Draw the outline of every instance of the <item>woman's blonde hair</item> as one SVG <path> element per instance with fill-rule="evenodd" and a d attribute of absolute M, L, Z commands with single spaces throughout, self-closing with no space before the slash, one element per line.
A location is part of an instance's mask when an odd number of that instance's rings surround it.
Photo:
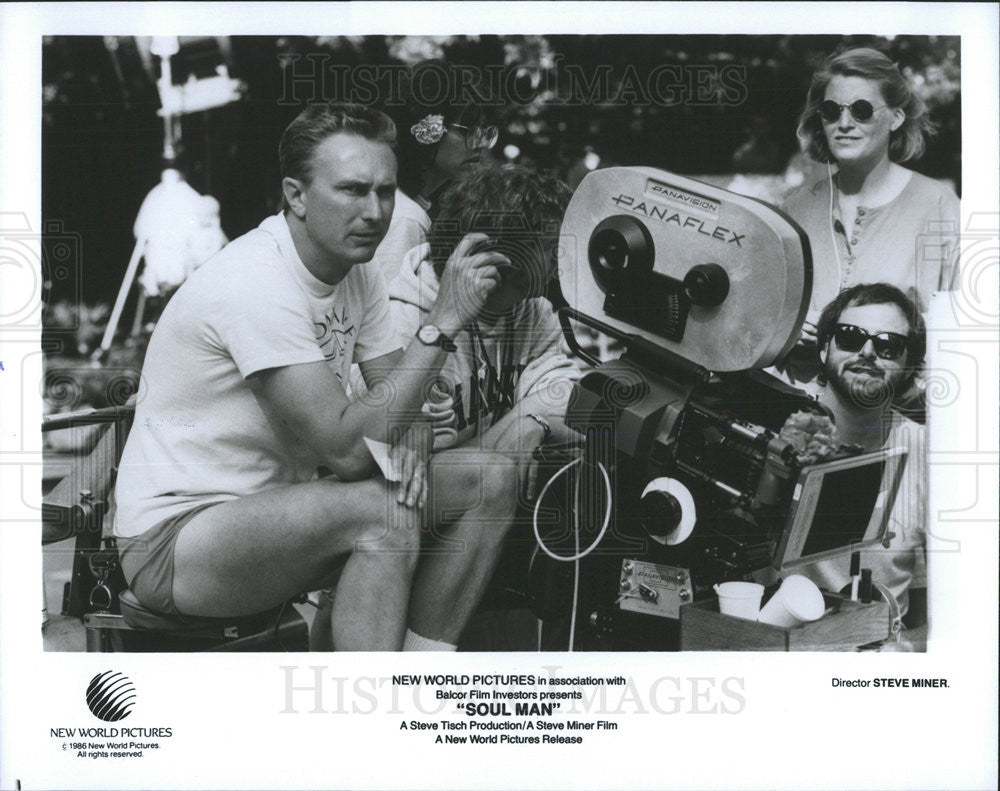
<path fill-rule="evenodd" d="M 876 82 L 883 99 L 889 107 L 901 109 L 906 116 L 902 125 L 890 133 L 889 156 L 891 161 L 900 163 L 919 158 L 925 150 L 927 136 L 934 134 L 935 128 L 930 120 L 925 102 L 910 86 L 896 65 L 884 54 L 871 48 L 855 48 L 836 53 L 828 57 L 814 74 L 807 96 L 806 106 L 800 116 L 796 133 L 808 156 L 819 162 L 828 163 L 836 161 L 829 149 L 818 109 L 824 100 L 826 88 L 833 76 L 855 76 Z"/>

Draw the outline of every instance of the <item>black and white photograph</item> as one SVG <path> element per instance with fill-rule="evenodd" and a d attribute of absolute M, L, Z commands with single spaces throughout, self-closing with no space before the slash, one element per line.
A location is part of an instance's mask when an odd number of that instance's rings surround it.
<path fill-rule="evenodd" d="M 260 4 L 243 15 L 213 6 L 82 4 L 59 13 L 3 8 L 5 28 L 18 32 L 31 79 L 4 78 L 2 212 L 3 557 L 0 788 L 637 788 L 989 788 L 996 778 L 998 248 L 996 6 L 788 4 L 787 25 L 777 4 L 686 4 L 623 4 Z M 830 748 L 855 728 L 853 757 Z"/>

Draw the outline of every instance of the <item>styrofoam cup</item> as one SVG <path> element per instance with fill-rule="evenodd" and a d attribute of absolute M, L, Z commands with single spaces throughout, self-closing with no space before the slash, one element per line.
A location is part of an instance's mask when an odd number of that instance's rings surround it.
<path fill-rule="evenodd" d="M 783 627 L 791 627 L 805 622 L 814 621 L 820 618 L 825 610 L 825 603 L 819 588 L 809 579 L 801 575 L 791 575 L 784 580 L 779 588 L 760 612 L 758 618 L 760 622 Z"/>
<path fill-rule="evenodd" d="M 764 590 L 764 586 L 756 583 L 738 582 L 727 582 L 714 585 L 714 589 L 718 596 L 720 613 L 749 620 L 757 620 L 760 609 L 760 603 Z"/>

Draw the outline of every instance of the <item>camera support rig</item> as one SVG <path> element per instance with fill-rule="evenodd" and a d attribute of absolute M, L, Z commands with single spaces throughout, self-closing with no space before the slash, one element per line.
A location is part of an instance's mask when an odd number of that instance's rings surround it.
<path fill-rule="evenodd" d="M 610 509 L 612 521 L 603 541 L 581 562 L 576 616 L 586 627 L 576 632 L 576 648 L 679 648 L 680 607 L 706 595 L 718 581 L 752 578 L 772 582 L 780 572 L 885 540 L 887 520 L 906 454 L 879 452 L 807 467 L 778 435 L 788 417 L 798 411 L 824 413 L 820 404 L 761 370 L 781 359 L 796 342 L 811 294 L 811 260 L 806 236 L 790 219 L 766 203 L 650 168 L 616 168 L 592 172 L 581 182 L 566 211 L 560 238 L 560 287 L 569 306 L 558 311 L 568 345 L 592 366 L 575 386 L 566 415 L 566 424 L 587 436 L 584 460 L 579 466 L 577 493 L 565 496 L 567 510 L 584 530 L 599 521 L 597 512 Z M 602 362 L 585 352 L 573 332 L 574 321 L 622 342 L 625 350 L 620 359 Z M 554 612 L 553 600 L 568 598 L 548 574 L 540 610 Z M 609 475 L 611 503 L 600 496 L 598 468 Z M 837 510 L 846 490 L 857 494 L 851 515 Z M 565 530 L 553 545 L 569 546 Z"/>

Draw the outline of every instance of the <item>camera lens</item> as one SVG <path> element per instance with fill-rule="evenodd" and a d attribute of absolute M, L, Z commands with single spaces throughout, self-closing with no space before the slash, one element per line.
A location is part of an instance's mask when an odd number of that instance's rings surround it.
<path fill-rule="evenodd" d="M 640 501 L 640 520 L 647 533 L 653 537 L 665 538 L 679 525 L 683 514 L 681 506 L 676 497 L 665 491 L 654 490 L 647 493 Z"/>

